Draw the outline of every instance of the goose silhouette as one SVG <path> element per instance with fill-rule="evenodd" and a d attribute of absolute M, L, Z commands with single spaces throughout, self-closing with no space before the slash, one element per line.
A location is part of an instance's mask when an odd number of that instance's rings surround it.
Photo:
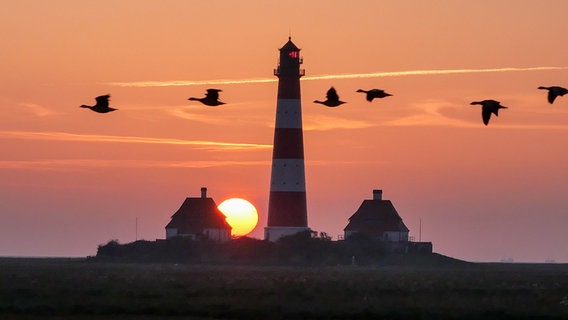
<path fill-rule="evenodd" d="M 326 100 L 324 101 L 315 100 L 314 103 L 317 103 L 322 104 L 329 107 L 336 107 L 342 104 L 347 103 L 339 100 L 339 96 L 333 86 L 327 92 L 326 96 Z"/>
<path fill-rule="evenodd" d="M 506 107 L 501 105 L 499 101 L 491 100 L 485 100 L 481 101 L 477 101 L 469 103 L 473 105 L 481 105 L 482 107 L 482 115 L 483 123 L 487 126 L 491 117 L 491 114 L 495 114 L 495 116 L 498 116 L 498 113 L 499 109 L 508 108 Z"/>
<path fill-rule="evenodd" d="M 106 113 L 111 112 L 117 110 L 117 109 L 110 107 L 109 106 L 109 101 L 110 95 L 108 94 L 106 95 L 102 95 L 95 98 L 96 102 L 97 103 L 93 106 L 83 105 L 79 106 L 82 108 L 88 108 L 95 112 L 100 113 Z"/>
<path fill-rule="evenodd" d="M 558 96 L 562 96 L 568 93 L 568 89 L 558 86 L 553 86 L 549 87 L 539 86 L 538 89 L 544 90 L 548 90 L 548 101 L 550 104 L 554 104 L 553 103 Z"/>
<path fill-rule="evenodd" d="M 379 89 L 375 89 L 367 90 L 359 89 L 355 92 L 361 92 L 366 93 L 366 97 L 367 101 L 372 102 L 374 98 L 384 98 L 390 96 L 392 96 L 392 94 L 387 93 L 383 90 Z"/>
<path fill-rule="evenodd" d="M 219 101 L 219 92 L 223 91 L 219 89 L 207 89 L 206 91 L 205 97 L 201 98 L 190 97 L 188 100 L 197 101 L 209 106 L 217 106 L 225 104 L 224 102 Z"/>

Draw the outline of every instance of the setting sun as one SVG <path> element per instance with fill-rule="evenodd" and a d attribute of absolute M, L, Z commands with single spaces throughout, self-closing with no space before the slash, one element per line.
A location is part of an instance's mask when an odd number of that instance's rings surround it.
<path fill-rule="evenodd" d="M 232 198 L 224 201 L 218 206 L 219 210 L 227 217 L 226 220 L 232 227 L 232 236 L 243 236 L 248 234 L 256 227 L 258 220 L 258 214 L 256 209 L 249 201 L 239 198 Z"/>

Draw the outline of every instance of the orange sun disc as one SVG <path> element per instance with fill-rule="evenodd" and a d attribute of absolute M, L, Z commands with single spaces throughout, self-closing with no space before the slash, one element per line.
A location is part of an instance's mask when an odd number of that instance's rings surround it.
<path fill-rule="evenodd" d="M 249 201 L 239 198 L 232 198 L 224 201 L 218 205 L 218 209 L 226 216 L 226 221 L 232 228 L 231 234 L 234 236 L 243 236 L 248 234 L 256 227 L 258 220 L 258 214 L 256 209 Z"/>

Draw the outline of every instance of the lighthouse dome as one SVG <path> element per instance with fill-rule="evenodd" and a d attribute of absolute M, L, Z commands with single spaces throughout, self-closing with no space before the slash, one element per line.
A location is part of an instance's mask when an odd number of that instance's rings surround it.
<path fill-rule="evenodd" d="M 291 41 L 291 37 L 289 37 L 289 39 L 287 43 L 281 48 L 280 47 L 280 51 L 285 52 L 299 51 L 302 49 L 300 49 Z"/>

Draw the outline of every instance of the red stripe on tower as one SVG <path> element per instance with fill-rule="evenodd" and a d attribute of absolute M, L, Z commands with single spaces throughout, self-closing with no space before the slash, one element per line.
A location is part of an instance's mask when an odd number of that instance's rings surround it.
<path fill-rule="evenodd" d="M 295 46 L 290 39 L 280 50 L 280 58 L 278 67 L 274 70 L 274 74 L 279 78 L 278 85 L 278 94 L 274 140 L 267 228 L 265 228 L 265 240 L 276 241 L 283 236 L 291 235 L 300 232 L 310 230 L 307 224 L 307 216 L 306 193 L 301 104 L 300 77 L 304 76 L 304 70 L 299 68 L 302 61 L 299 48 Z"/>

